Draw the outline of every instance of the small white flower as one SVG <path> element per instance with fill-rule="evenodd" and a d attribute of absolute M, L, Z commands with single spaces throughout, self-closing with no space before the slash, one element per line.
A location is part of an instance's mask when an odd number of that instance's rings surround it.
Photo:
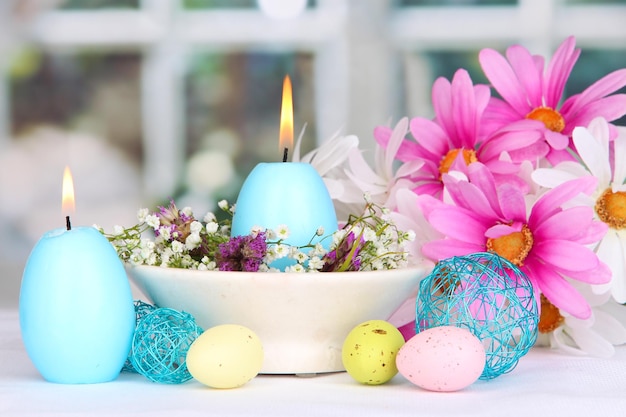
<path fill-rule="evenodd" d="M 134 265 L 140 265 L 143 263 L 143 259 L 139 254 L 135 253 L 134 253 L 130 256 L 129 261 L 130 263 Z"/>
<path fill-rule="evenodd" d="M 145 263 L 148 265 L 156 265 L 158 261 L 158 258 L 156 253 L 152 252 L 145 260 Z"/>
<path fill-rule="evenodd" d="M 182 213 L 189 217 L 193 217 L 193 211 L 191 207 L 185 207 L 180 210 L 181 214 Z"/>
<path fill-rule="evenodd" d="M 154 251 L 154 250 L 156 246 L 155 242 L 154 242 L 147 238 L 145 238 L 141 240 L 141 246 L 150 250 L 150 251 Z"/>
<path fill-rule="evenodd" d="M 314 257 L 316 256 L 321 258 L 322 257 L 327 253 L 327 251 L 321 243 L 316 243 L 314 247 L 314 248 L 309 251 L 309 255 L 310 257 Z"/>
<path fill-rule="evenodd" d="M 119 236 L 123 234 L 124 234 L 124 229 L 123 227 L 119 225 L 115 225 L 113 228 L 113 233 L 115 236 Z"/>
<path fill-rule="evenodd" d="M 219 225 L 218 223 L 214 221 L 211 221 L 206 224 L 206 232 L 209 234 L 213 234 L 217 232 L 218 231 Z"/>
<path fill-rule="evenodd" d="M 344 229 L 340 229 L 332 235 L 332 237 L 331 250 L 337 247 L 345 237 L 347 233 L 348 232 Z"/>
<path fill-rule="evenodd" d="M 145 219 L 146 224 L 151 227 L 155 230 L 158 230 L 160 226 L 160 220 L 158 216 L 157 215 L 151 214 L 152 215 L 148 215 Z"/>
<path fill-rule="evenodd" d="M 303 273 L 306 272 L 306 271 L 303 265 L 299 264 L 294 264 L 296 265 L 289 266 L 285 268 L 285 272 Z"/>
<path fill-rule="evenodd" d="M 172 239 L 170 227 L 166 226 L 163 226 L 159 228 L 159 236 L 160 236 L 165 240 L 169 240 L 171 237 Z"/>
<path fill-rule="evenodd" d="M 388 248 L 384 246 L 381 242 L 375 242 L 374 245 L 374 251 L 377 257 L 380 257 L 386 254 L 392 248 Z"/>
<path fill-rule="evenodd" d="M 266 232 L 266 239 L 272 241 L 279 240 L 275 231 L 271 229 L 267 229 Z"/>
<path fill-rule="evenodd" d="M 250 234 L 252 238 L 256 238 L 257 237 L 259 233 L 263 232 L 264 230 L 265 229 L 260 226 L 256 225 L 252 227 L 250 231 Z"/>
<path fill-rule="evenodd" d="M 168 266 L 170 259 L 173 254 L 172 249 L 168 247 L 167 247 L 162 251 L 161 256 L 161 266 L 166 267 Z"/>
<path fill-rule="evenodd" d="M 142 259 L 148 259 L 153 252 L 152 251 L 149 247 L 143 246 L 140 247 L 140 252 L 139 252 Z"/>
<path fill-rule="evenodd" d="M 320 257 L 314 256 L 309 259 L 308 266 L 310 270 L 320 270 L 324 265 L 324 263 Z"/>
<path fill-rule="evenodd" d="M 150 213 L 150 211 L 146 208 L 140 208 L 137 213 L 137 218 L 140 224 L 146 221 L 148 216 Z"/>
<path fill-rule="evenodd" d="M 190 225 L 190 233 L 195 234 L 199 234 L 202 229 L 203 229 L 203 224 L 198 221 L 192 221 Z"/>
<path fill-rule="evenodd" d="M 227 210 L 229 206 L 227 201 L 226 200 L 222 200 L 218 202 L 218 207 L 223 210 Z"/>
<path fill-rule="evenodd" d="M 363 239 L 366 241 L 376 241 L 378 238 L 375 230 L 372 229 L 368 227 L 363 230 Z"/>
<path fill-rule="evenodd" d="M 187 250 L 192 250 L 198 247 L 202 240 L 198 233 L 190 233 L 185 240 L 185 246 Z"/>
<path fill-rule="evenodd" d="M 300 264 L 302 264 L 306 262 L 309 258 L 307 255 L 295 248 L 292 249 L 296 249 L 291 255 L 291 258 L 295 260 Z"/>
<path fill-rule="evenodd" d="M 173 253 L 182 253 L 185 247 L 181 242 L 174 240 L 171 245 L 171 249 Z"/>
<path fill-rule="evenodd" d="M 273 252 L 277 259 L 283 258 L 289 255 L 290 251 L 289 246 L 284 244 L 273 245 Z"/>
<path fill-rule="evenodd" d="M 288 238 L 290 234 L 290 231 L 287 225 L 283 224 L 277 226 L 275 230 L 276 234 L 279 239 L 283 240 Z"/>
<path fill-rule="evenodd" d="M 204 216 L 203 221 L 206 223 L 216 222 L 218 220 L 213 212 L 209 212 Z"/>

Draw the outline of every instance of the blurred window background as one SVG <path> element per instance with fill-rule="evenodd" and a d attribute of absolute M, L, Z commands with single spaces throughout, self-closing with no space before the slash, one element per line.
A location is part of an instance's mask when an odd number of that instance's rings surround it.
<path fill-rule="evenodd" d="M 0 40 L 0 233 L 4 260 L 23 262 L 34 242 L 44 231 L 63 225 L 60 209 L 62 167 L 72 167 L 76 189 L 77 225 L 97 223 L 109 229 L 115 224 L 132 224 L 138 207 L 154 207 L 175 197 L 179 206 L 191 205 L 200 217 L 223 197 L 234 203 L 242 181 L 257 162 L 279 160 L 278 131 L 282 78 L 289 73 L 294 84 L 295 136 L 304 128 L 302 154 L 336 133 L 357 134 L 365 151 L 374 150 L 373 130 L 376 125 L 394 123 L 402 116 L 431 116 L 431 85 L 438 76 L 450 77 L 459 67 L 467 68 L 475 82 L 485 82 L 476 58 L 480 48 L 491 47 L 501 51 L 516 42 L 548 57 L 565 37 L 574 35 L 583 51 L 567 86 L 567 95 L 579 92 L 606 73 L 626 66 L 626 0 L 55 0 L 9 0 L 1 3 Z"/>

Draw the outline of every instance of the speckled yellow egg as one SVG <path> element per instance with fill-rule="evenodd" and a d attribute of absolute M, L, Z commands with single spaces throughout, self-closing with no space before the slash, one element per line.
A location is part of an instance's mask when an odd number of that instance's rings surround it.
<path fill-rule="evenodd" d="M 370 320 L 360 324 L 350 331 L 344 342 L 342 349 L 342 360 L 348 374 L 361 384 L 376 385 L 385 383 L 392 379 L 398 372 L 396 364 L 396 355 L 404 343 L 404 338 L 398 329 L 390 323 L 383 320 Z"/>
<path fill-rule="evenodd" d="M 210 387 L 227 389 L 242 386 L 256 376 L 262 368 L 264 354 L 262 345 L 258 336 L 252 330 L 240 325 L 226 324 L 210 328 L 200 335 L 192 344 L 187 353 L 186 364 L 191 375 L 200 382 Z"/>

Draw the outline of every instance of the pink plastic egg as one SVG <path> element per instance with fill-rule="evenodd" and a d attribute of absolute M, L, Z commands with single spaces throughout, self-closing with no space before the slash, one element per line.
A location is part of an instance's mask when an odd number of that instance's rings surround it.
<path fill-rule="evenodd" d="M 396 358 L 396 363 L 399 373 L 411 382 L 424 389 L 432 391 L 455 391 L 465 388 L 477 380 L 483 371 L 486 361 L 485 350 L 480 340 L 469 331 L 462 328 L 451 326 L 441 326 L 428 329 L 417 334 L 407 341 L 399 351 Z"/>

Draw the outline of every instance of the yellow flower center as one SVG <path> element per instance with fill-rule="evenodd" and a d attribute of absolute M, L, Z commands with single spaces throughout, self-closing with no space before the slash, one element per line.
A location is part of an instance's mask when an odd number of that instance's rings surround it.
<path fill-rule="evenodd" d="M 541 301 L 541 308 L 540 319 L 538 324 L 538 328 L 539 332 L 544 333 L 549 333 L 557 329 L 564 321 L 564 317 L 560 314 L 559 309 L 555 306 L 542 294 L 540 297 Z"/>
<path fill-rule="evenodd" d="M 546 128 L 552 131 L 560 133 L 564 130 L 565 126 L 565 122 L 563 118 L 559 112 L 551 108 L 547 107 L 539 107 L 534 109 L 529 113 L 527 114 L 526 118 L 543 122 Z"/>
<path fill-rule="evenodd" d="M 613 229 L 622 229 L 626 228 L 626 192 L 617 192 L 615 193 L 608 187 L 596 201 L 595 210 L 601 220 Z"/>
<path fill-rule="evenodd" d="M 462 150 L 462 155 L 464 160 L 467 165 L 478 161 L 477 156 L 475 151 L 470 149 L 452 149 L 443 157 L 440 163 L 439 168 L 440 175 L 448 172 L 452 164 L 457 157 L 458 153 Z"/>
<path fill-rule="evenodd" d="M 522 230 L 518 232 L 514 232 L 497 238 L 488 238 L 486 245 L 487 250 L 495 253 L 508 260 L 519 267 L 523 266 L 524 261 L 528 255 L 533 245 L 534 241 L 532 233 L 527 225 L 523 225 Z"/>

